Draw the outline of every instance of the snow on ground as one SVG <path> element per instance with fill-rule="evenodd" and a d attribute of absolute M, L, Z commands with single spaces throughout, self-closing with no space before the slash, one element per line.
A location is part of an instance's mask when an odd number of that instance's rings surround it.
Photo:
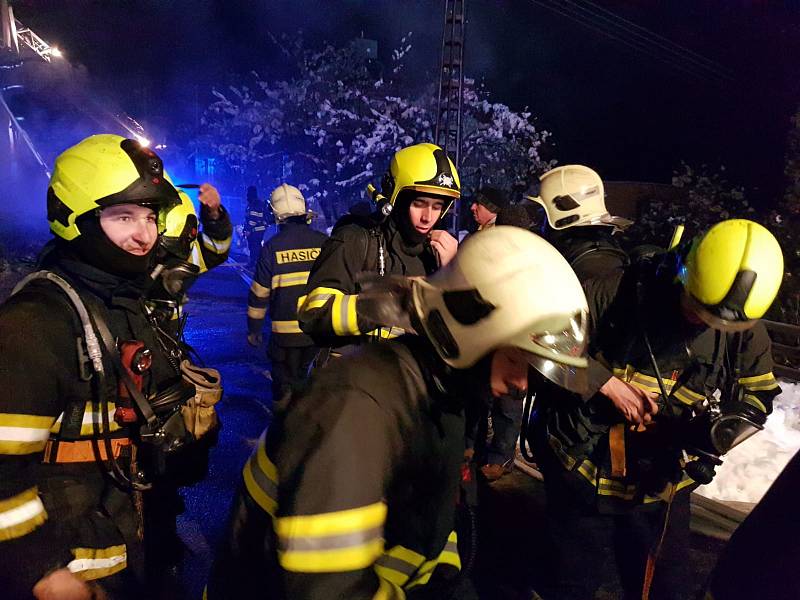
<path fill-rule="evenodd" d="M 717 475 L 711 484 L 698 488 L 697 492 L 707 497 L 718 500 L 737 501 L 754 503 L 758 502 L 788 462 L 800 448 L 800 384 L 781 381 L 782 394 L 776 398 L 773 412 L 768 419 L 764 430 L 735 448 L 723 458 L 724 464 L 717 468 Z"/>

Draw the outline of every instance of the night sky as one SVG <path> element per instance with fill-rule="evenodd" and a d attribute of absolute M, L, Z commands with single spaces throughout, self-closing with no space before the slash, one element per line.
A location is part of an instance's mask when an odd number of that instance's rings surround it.
<path fill-rule="evenodd" d="M 731 179 L 756 189 L 755 199 L 776 197 L 783 186 L 782 170 L 789 119 L 800 103 L 800 2 L 769 3 L 738 0 L 683 0 L 595 3 L 715 62 L 731 74 L 728 79 L 686 73 L 647 54 L 612 40 L 611 35 L 633 39 L 617 29 L 602 34 L 541 6 L 587 6 L 580 2 L 553 2 L 468 0 L 466 75 L 483 81 L 496 99 L 518 109 L 528 106 L 538 118 L 540 126 L 553 132 L 553 157 L 563 164 L 576 162 L 595 166 L 606 179 L 667 182 L 680 161 L 727 165 Z M 309 45 L 345 41 L 362 35 L 379 41 L 379 56 L 385 59 L 404 34 L 413 32 L 410 60 L 421 79 L 438 80 L 442 3 L 434 0 L 356 1 L 215 0 L 65 1 L 13 0 L 17 18 L 64 51 L 87 85 L 112 98 L 141 121 L 169 128 L 170 124 L 192 122 L 197 112 L 211 101 L 210 88 L 235 81 L 235 75 L 255 70 L 263 74 L 281 74 L 280 55 L 266 34 L 292 33 L 301 28 Z M 690 61 L 677 59 L 679 67 L 695 68 Z"/>

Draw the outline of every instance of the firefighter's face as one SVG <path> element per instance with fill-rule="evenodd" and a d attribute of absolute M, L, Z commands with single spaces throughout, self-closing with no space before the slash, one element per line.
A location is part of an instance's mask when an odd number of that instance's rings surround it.
<path fill-rule="evenodd" d="M 528 363 L 524 354 L 521 350 L 513 348 L 502 348 L 495 351 L 492 358 L 490 380 L 492 394 L 496 397 L 517 392 L 526 392 L 528 382 Z"/>
<path fill-rule="evenodd" d="M 411 223 L 415 230 L 423 235 L 427 235 L 436 223 L 440 217 L 444 208 L 444 201 L 438 198 L 427 196 L 416 196 L 411 202 L 409 208 L 409 215 Z"/>
<path fill-rule="evenodd" d="M 134 255 L 143 256 L 149 253 L 155 245 L 158 236 L 157 217 L 155 212 L 150 208 L 133 204 L 121 204 L 108 207 L 102 210 L 100 214 L 100 226 L 110 241 L 120 248 Z"/>
<path fill-rule="evenodd" d="M 487 209 L 484 205 L 474 201 L 471 206 L 471 210 L 474 219 L 478 225 L 482 227 L 488 223 L 494 218 L 496 217 L 496 214 Z"/>

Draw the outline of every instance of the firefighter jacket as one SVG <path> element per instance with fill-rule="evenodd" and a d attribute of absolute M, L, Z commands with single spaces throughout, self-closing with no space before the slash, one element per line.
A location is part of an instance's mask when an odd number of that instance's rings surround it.
<path fill-rule="evenodd" d="M 249 239 L 262 239 L 267 226 L 267 222 L 265 214 L 265 207 L 263 202 L 259 201 L 258 203 L 248 203 L 246 214 L 246 218 L 243 230 L 245 236 Z"/>
<path fill-rule="evenodd" d="M 600 277 L 617 270 L 622 269 L 629 264 L 628 257 L 613 235 L 613 227 L 597 225 L 593 226 L 578 226 L 557 230 L 549 230 L 548 239 L 568 261 L 581 282 L 594 277 Z"/>
<path fill-rule="evenodd" d="M 349 600 L 398 599 L 420 597 L 441 598 L 447 596 L 433 591 L 461 569 L 453 523 L 465 435 L 462 402 L 443 395 L 423 365 L 438 361 L 432 348 L 423 339 L 406 337 L 386 343 L 366 345 L 317 371 L 309 389 L 282 405 L 276 421 L 268 428 L 243 470 L 244 486 L 234 505 L 228 542 L 217 558 L 208 590 L 208 599 L 252 597 L 299 600 L 345 598 Z"/>
<path fill-rule="evenodd" d="M 229 255 L 231 247 L 233 230 L 229 213 L 220 205 L 220 216 L 216 221 L 210 218 L 207 207 L 201 204 L 200 211 L 200 219 L 201 227 L 198 238 L 192 245 L 192 252 L 190 262 L 199 266 L 201 273 L 220 265 L 226 261 Z"/>
<path fill-rule="evenodd" d="M 724 333 L 688 323 L 681 313 L 678 300 L 683 288 L 675 281 L 675 268 L 668 265 L 670 254 L 659 261 L 644 261 L 604 278 L 593 278 L 584 284 L 590 311 L 590 341 L 589 392 L 583 397 L 541 393 L 543 415 L 537 427 L 540 450 L 551 454 L 567 470 L 577 490 L 604 510 L 613 511 L 657 502 L 668 481 L 676 484 L 677 491 L 693 489 L 695 482 L 676 466 L 684 443 L 685 423 L 692 405 L 719 391 L 722 412 L 738 412 L 743 401 L 767 416 L 780 389 L 774 377 L 770 341 L 763 324 L 738 334 Z M 624 426 L 623 416 L 598 389 L 613 375 L 641 389 L 660 392 L 642 332 L 646 331 L 668 395 L 669 408 L 661 402 L 654 424 L 641 433 Z M 612 453 L 616 453 L 618 465 L 612 464 Z"/>
<path fill-rule="evenodd" d="M 436 259 L 428 243 L 412 245 L 405 242 L 393 218 L 377 224 L 351 217 L 349 223 L 335 227 L 312 268 L 306 290 L 306 296 L 301 299 L 298 314 L 301 329 L 312 337 L 319 347 L 336 347 L 359 342 L 361 336 L 387 339 L 403 334 L 400 328 L 385 327 L 369 319 L 358 311 L 358 294 L 360 287 L 356 280 L 360 273 L 374 273 L 382 275 L 424 276 L 436 270 Z"/>
<path fill-rule="evenodd" d="M 176 338 L 180 336 L 179 320 L 182 315 L 186 298 L 185 294 L 201 274 L 224 263 L 228 258 L 230 252 L 232 239 L 232 226 L 229 213 L 220 205 L 220 217 L 214 221 L 210 218 L 207 207 L 201 204 L 200 213 L 201 230 L 194 229 L 189 237 L 188 247 L 183 244 L 176 244 L 158 260 L 165 266 L 156 282 L 148 291 L 148 303 L 150 308 L 158 317 L 163 327 Z M 167 278 L 170 283 L 164 283 Z M 184 268 L 188 262 L 188 269 Z"/>
<path fill-rule="evenodd" d="M 136 536 L 136 514 L 131 496 L 114 485 L 97 462 L 89 440 L 95 438 L 94 427 L 103 428 L 93 387 L 101 385 L 85 355 L 82 329 L 71 304 L 54 284 L 34 280 L 0 307 L 0 383 L 5 391 L 0 398 L 0 588 L 3 598 L 30 598 L 33 585 L 51 569 L 66 567 L 85 580 L 125 577 L 133 596 L 142 577 L 143 561 L 142 544 Z M 89 305 L 102 306 L 110 332 L 119 340 L 142 340 L 153 355 L 152 367 L 145 375 L 143 393 L 154 392 L 177 376 L 145 315 L 140 287 L 76 260 L 66 258 L 56 249 L 48 268 L 67 279 Z M 109 400 L 108 407 L 113 450 L 120 453 L 121 461 L 130 453 L 130 435 L 114 421 L 115 403 Z M 106 389 L 113 399 L 119 386 L 110 360 L 106 368 Z M 64 422 L 73 423 L 69 440 L 61 430 Z"/>
<path fill-rule="evenodd" d="M 269 310 L 273 342 L 284 347 L 312 346 L 313 342 L 310 337 L 302 333 L 297 320 L 298 301 L 303 294 L 311 268 L 327 236 L 304 224 L 288 222 L 280 226 L 279 232 L 264 244 L 249 293 L 247 315 L 249 333 L 260 333 L 265 316 Z"/>

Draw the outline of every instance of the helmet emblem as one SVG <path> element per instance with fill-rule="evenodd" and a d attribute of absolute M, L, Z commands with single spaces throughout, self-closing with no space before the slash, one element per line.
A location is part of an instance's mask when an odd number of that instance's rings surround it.
<path fill-rule="evenodd" d="M 454 183 L 453 179 L 449 174 L 441 173 L 438 178 L 438 184 L 444 187 L 452 188 Z"/>

